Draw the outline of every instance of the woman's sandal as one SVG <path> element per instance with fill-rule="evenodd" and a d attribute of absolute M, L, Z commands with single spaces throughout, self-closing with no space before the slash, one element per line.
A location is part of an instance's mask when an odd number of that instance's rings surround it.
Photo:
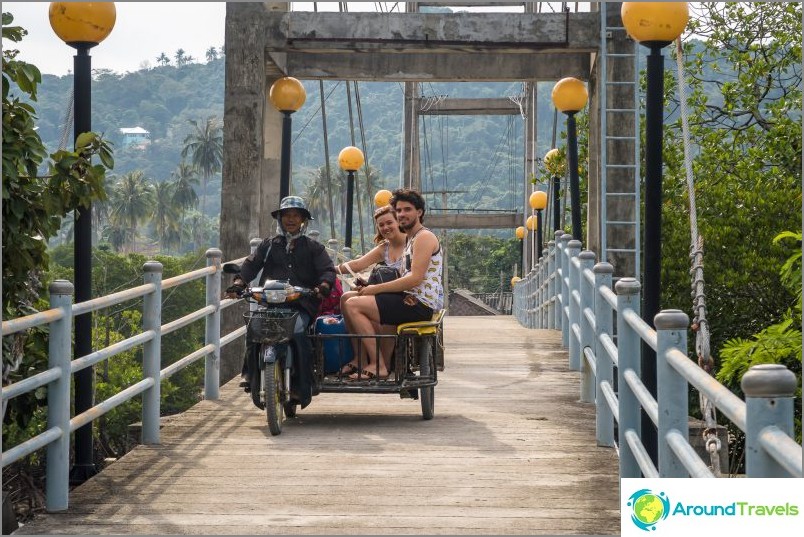
<path fill-rule="evenodd" d="M 359 371 L 358 367 L 351 363 L 347 363 L 340 371 L 340 375 L 343 376 L 350 376 L 355 374 Z"/>
<path fill-rule="evenodd" d="M 390 373 L 384 376 L 379 376 L 375 373 L 366 369 L 362 369 L 359 373 L 356 371 L 349 376 L 350 381 L 351 380 L 365 379 L 370 380 L 383 380 L 387 379 L 390 375 Z"/>

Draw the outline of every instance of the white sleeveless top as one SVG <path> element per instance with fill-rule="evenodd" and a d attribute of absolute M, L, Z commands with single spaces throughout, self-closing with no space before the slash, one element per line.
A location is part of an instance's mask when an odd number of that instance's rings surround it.
<path fill-rule="evenodd" d="M 430 258 L 429 264 L 426 270 L 424 279 L 419 285 L 406 291 L 406 293 L 413 295 L 421 302 L 432 309 L 436 312 L 442 309 L 444 304 L 444 296 L 442 280 L 443 264 L 443 258 L 441 246 Z M 415 240 L 415 236 L 407 243 L 404 253 L 403 259 L 412 259 L 412 247 Z M 410 270 L 405 264 L 404 268 L 406 272 Z"/>
<path fill-rule="evenodd" d="M 391 267 L 396 268 L 400 275 L 402 275 L 404 271 L 404 258 L 405 260 L 404 249 L 403 251 L 403 255 L 399 258 L 393 261 L 390 257 L 390 242 L 387 240 L 385 240 L 385 246 L 383 254 L 383 260 L 386 265 Z"/>

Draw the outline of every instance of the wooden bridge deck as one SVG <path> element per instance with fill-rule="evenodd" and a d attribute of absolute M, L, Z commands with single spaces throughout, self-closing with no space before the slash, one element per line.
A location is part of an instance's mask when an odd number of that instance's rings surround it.
<path fill-rule="evenodd" d="M 388 395 L 322 394 L 277 436 L 269 436 L 264 416 L 232 381 L 222 388 L 219 401 L 204 401 L 163 425 L 161 446 L 139 446 L 71 493 L 68 512 L 42 515 L 18 530 L 18 534 L 603 534 L 619 534 L 619 496 L 615 450 L 595 446 L 593 406 L 578 402 L 579 374 L 569 371 L 558 332 L 522 329 L 511 317 L 447 317 L 445 321 L 446 368 L 436 389 L 436 415 L 432 421 L 422 421 L 419 402 Z"/>

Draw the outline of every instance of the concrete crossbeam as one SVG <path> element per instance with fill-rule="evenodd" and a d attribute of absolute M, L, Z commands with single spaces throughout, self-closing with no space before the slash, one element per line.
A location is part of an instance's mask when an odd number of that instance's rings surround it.
<path fill-rule="evenodd" d="M 285 67 L 287 75 L 302 79 L 377 81 L 417 81 L 421 82 L 462 81 L 556 81 L 569 75 L 584 80 L 588 80 L 591 66 L 591 54 L 570 52 L 562 53 L 517 54 L 489 53 L 472 55 L 442 54 L 364 54 L 356 53 L 334 54 L 296 53 L 286 53 Z M 471 69 L 467 68 L 467 64 L 471 64 Z"/>
<path fill-rule="evenodd" d="M 500 98 L 459 98 L 445 99 L 430 106 L 422 110 L 422 103 L 427 106 L 427 99 L 420 98 L 418 108 L 420 115 L 520 115 L 521 111 L 519 106 L 508 99 Z"/>
<path fill-rule="evenodd" d="M 428 228 L 449 229 L 514 229 L 525 221 L 522 213 L 471 214 L 434 214 L 428 213 L 425 217 L 425 223 Z"/>
<path fill-rule="evenodd" d="M 599 45 L 599 13 L 518 13 L 471 13 L 449 14 L 415 13 L 347 13 L 275 12 L 266 14 L 266 28 L 273 29 L 266 34 L 266 50 L 272 52 L 290 52 L 297 51 L 325 53 L 344 52 L 418 53 L 427 55 L 440 52 L 503 52 L 511 54 L 527 54 L 536 51 L 553 51 L 564 50 L 595 52 Z"/>

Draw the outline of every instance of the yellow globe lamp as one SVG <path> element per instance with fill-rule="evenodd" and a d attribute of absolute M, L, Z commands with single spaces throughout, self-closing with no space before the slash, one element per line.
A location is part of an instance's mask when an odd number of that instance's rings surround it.
<path fill-rule="evenodd" d="M 531 208 L 538 211 L 546 208 L 547 204 L 547 193 L 543 191 L 534 191 L 529 198 L 529 203 Z"/>
<path fill-rule="evenodd" d="M 374 197 L 375 206 L 382 207 L 389 204 L 390 200 L 393 194 L 388 190 L 383 189 L 377 192 Z"/>
<path fill-rule="evenodd" d="M 338 157 L 339 166 L 345 171 L 349 171 L 353 172 L 359 169 L 363 164 L 365 159 L 363 153 L 359 148 L 352 146 L 348 146 L 341 150 Z"/>
<path fill-rule="evenodd" d="M 621 18 L 628 34 L 638 42 L 647 44 L 654 43 L 665 46 L 679 37 L 686 27 L 689 17 L 688 2 L 623 2 L 621 8 Z"/>
<path fill-rule="evenodd" d="M 48 15 L 51 26 L 58 37 L 71 46 L 75 43 L 90 47 L 99 44 L 111 33 L 116 21 L 116 10 L 114 2 L 50 2 Z"/>
<path fill-rule="evenodd" d="M 517 282 L 521 281 L 521 278 L 517 276 L 513 276 L 511 280 L 511 286 L 514 287 Z"/>
<path fill-rule="evenodd" d="M 530 216 L 526 221 L 526 225 L 527 229 L 531 231 L 536 231 L 538 228 L 537 216 Z"/>
<path fill-rule="evenodd" d="M 557 109 L 564 113 L 581 111 L 588 101 L 588 93 L 585 84 L 579 79 L 572 77 L 567 77 L 559 81 L 554 87 L 551 94 L 553 103 Z"/>
<path fill-rule="evenodd" d="M 269 93 L 269 100 L 278 111 L 285 112 L 294 112 L 300 109 L 306 100 L 306 92 L 303 86 L 299 80 L 293 77 L 284 77 L 275 81 L 271 87 Z"/>
<path fill-rule="evenodd" d="M 543 160 L 545 165 L 549 170 L 557 165 L 557 160 L 559 159 L 560 153 L 557 148 L 553 148 L 546 153 Z"/>
<path fill-rule="evenodd" d="M 525 234 L 525 230 L 524 226 L 520 226 L 516 228 L 515 233 L 517 239 L 521 240 L 524 238 Z"/>

